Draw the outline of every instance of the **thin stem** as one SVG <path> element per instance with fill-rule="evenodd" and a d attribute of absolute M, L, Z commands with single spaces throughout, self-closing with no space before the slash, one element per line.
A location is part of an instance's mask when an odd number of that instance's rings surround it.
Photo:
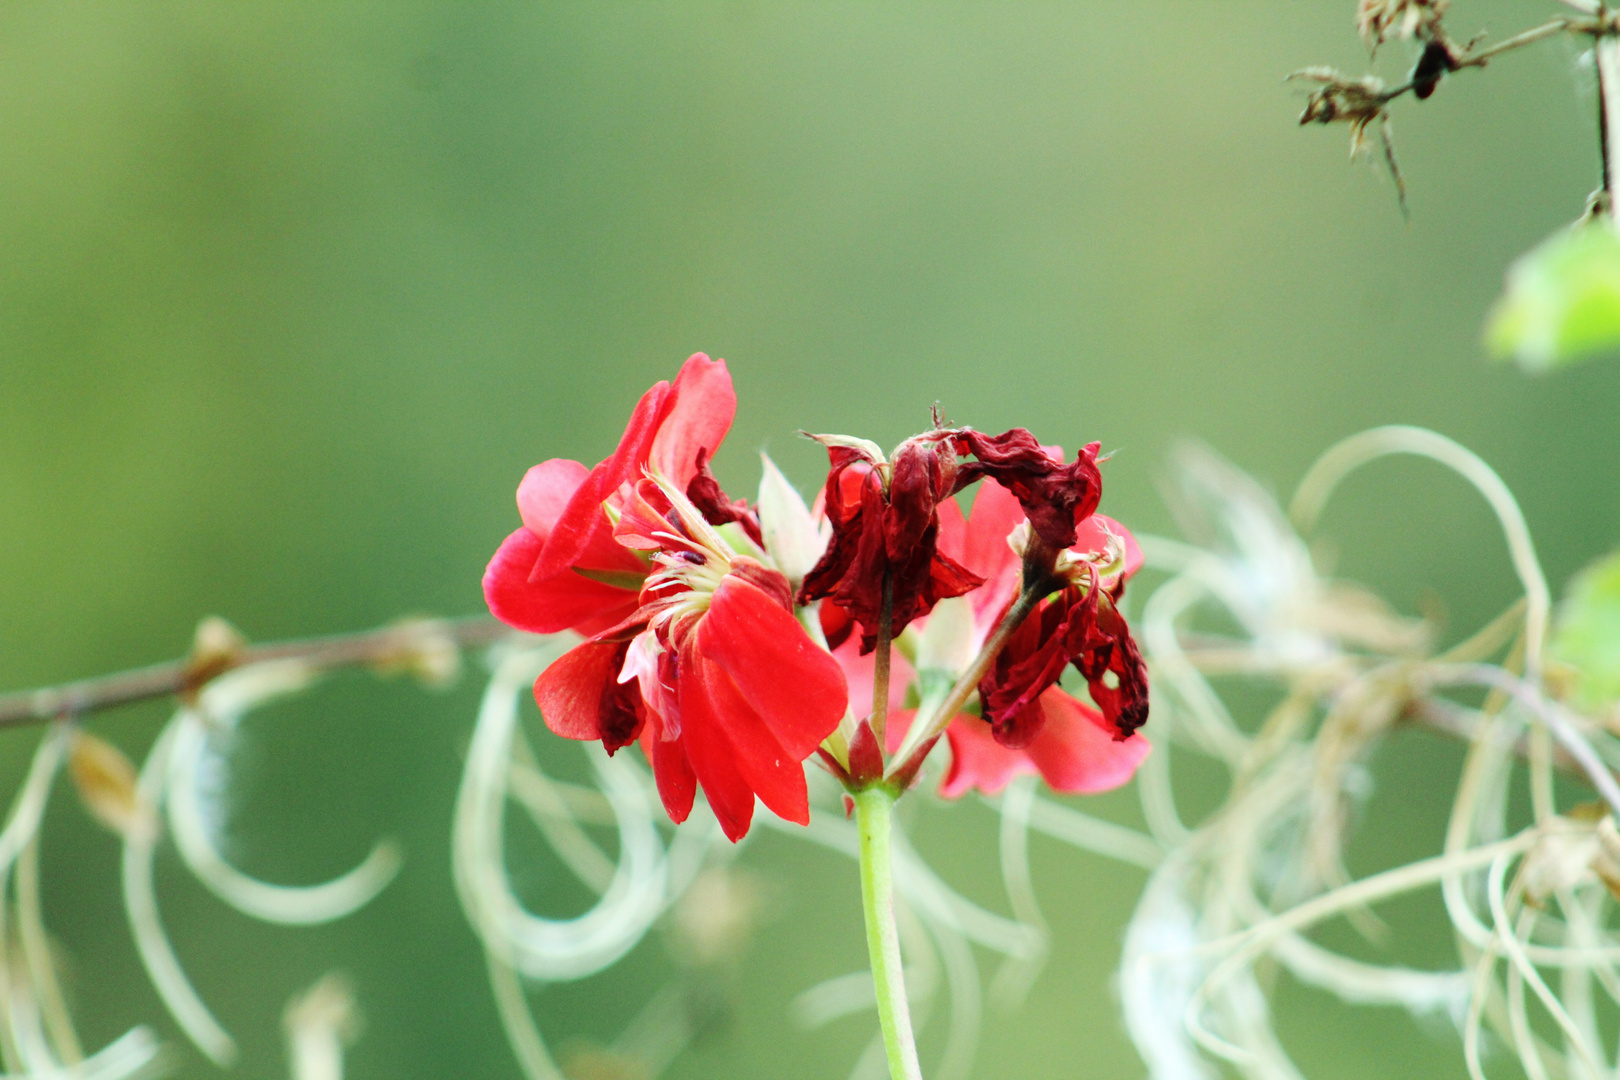
<path fill-rule="evenodd" d="M 1457 63 L 1457 68 L 1484 66 L 1490 59 L 1505 52 L 1525 46 L 1581 25 L 1581 21 L 1569 18 L 1557 18 L 1486 47 L 1469 53 Z"/>
<path fill-rule="evenodd" d="M 1469 52 L 1458 58 L 1451 70 L 1455 72 L 1472 67 L 1483 67 L 1496 56 L 1537 42 L 1564 31 L 1596 33 L 1601 23 L 1597 21 L 1568 18 L 1557 18 L 1486 47 Z M 1414 90 L 1417 84 L 1409 80 L 1391 88 L 1378 96 L 1381 102 L 1388 103 Z"/>
<path fill-rule="evenodd" d="M 903 770 L 907 761 L 913 752 L 941 733 L 977 689 L 980 682 L 1012 635 L 1050 588 L 1038 586 L 1024 589 L 985 643 L 973 661 L 958 679 L 936 710 L 929 714 L 925 721 L 914 724 L 901 750 L 895 757 L 896 765 L 889 770 L 891 775 Z"/>
<path fill-rule="evenodd" d="M 893 571 L 886 571 L 883 577 L 881 606 L 874 658 L 873 702 L 870 723 L 878 748 L 885 748 L 886 722 L 888 709 L 892 651 L 894 596 Z"/>
<path fill-rule="evenodd" d="M 1594 52 L 1598 83 L 1600 142 L 1603 176 L 1603 186 L 1608 198 L 1611 223 L 1620 204 L 1620 170 L 1615 169 L 1611 160 L 1612 148 L 1620 143 L 1620 40 L 1611 34 L 1597 37 L 1594 46 Z"/>
<path fill-rule="evenodd" d="M 323 668 L 385 663 L 408 658 L 412 652 L 441 641 L 462 650 L 489 644 L 514 631 L 485 615 L 448 620 L 412 620 L 362 632 L 247 646 L 209 676 L 215 676 L 233 668 L 270 659 L 302 659 Z M 0 695 L 0 728 L 48 721 L 63 716 L 75 716 L 145 700 L 167 697 L 201 688 L 191 661 L 183 659 L 140 669 L 111 674 L 55 686 Z"/>
<path fill-rule="evenodd" d="M 895 795 L 879 784 L 854 794 L 858 828 L 861 888 L 867 938 L 878 1011 L 891 1080 L 922 1080 L 904 981 L 895 911 L 891 855 L 892 809 Z"/>

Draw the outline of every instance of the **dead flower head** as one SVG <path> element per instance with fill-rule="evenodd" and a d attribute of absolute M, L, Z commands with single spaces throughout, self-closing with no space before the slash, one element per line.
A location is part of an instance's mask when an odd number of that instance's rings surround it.
<path fill-rule="evenodd" d="M 1351 159 L 1371 152 L 1367 136 L 1369 127 L 1377 122 L 1379 140 L 1385 162 L 1396 185 L 1403 213 L 1406 207 L 1404 180 L 1395 158 L 1387 105 L 1390 99 L 1381 80 L 1370 75 L 1356 80 L 1330 67 L 1312 67 L 1291 73 L 1289 80 L 1317 84 L 1310 93 L 1299 124 L 1346 122 L 1351 130 Z"/>
<path fill-rule="evenodd" d="M 1372 75 L 1355 80 L 1329 67 L 1310 67 L 1290 74 L 1289 80 L 1318 84 L 1310 94 L 1300 118 L 1300 124 L 1346 122 L 1352 127 L 1352 154 L 1364 150 L 1364 133 L 1367 126 L 1385 116 L 1388 102 L 1382 81 Z"/>
<path fill-rule="evenodd" d="M 1448 0 L 1359 0 L 1356 19 L 1358 32 L 1369 50 L 1376 51 L 1379 45 L 1392 38 L 1410 39 L 1416 36 L 1427 39 L 1446 11 Z"/>

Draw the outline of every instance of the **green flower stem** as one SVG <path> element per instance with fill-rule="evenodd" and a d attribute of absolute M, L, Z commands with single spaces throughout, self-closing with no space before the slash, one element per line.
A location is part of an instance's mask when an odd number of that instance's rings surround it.
<path fill-rule="evenodd" d="M 873 786 L 854 795 L 859 837 L 861 888 L 871 968 L 874 981 L 879 1018 L 892 1080 L 922 1080 L 904 981 L 895 913 L 891 855 L 892 806 L 897 795 L 883 786 Z"/>

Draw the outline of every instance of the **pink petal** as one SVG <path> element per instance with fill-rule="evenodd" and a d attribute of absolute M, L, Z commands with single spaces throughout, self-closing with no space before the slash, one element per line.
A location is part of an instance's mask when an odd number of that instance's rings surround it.
<path fill-rule="evenodd" d="M 958 563 L 964 563 L 966 542 L 967 518 L 963 515 L 959 502 L 954 496 L 938 503 L 936 509 L 939 527 L 936 544 L 938 552 Z"/>
<path fill-rule="evenodd" d="M 638 593 L 585 578 L 570 570 L 554 578 L 536 582 L 529 580 L 543 548 L 543 541 L 524 526 L 510 535 L 496 552 L 485 573 L 483 587 L 489 610 L 500 620 L 516 628 L 535 633 L 552 633 L 574 628 L 584 634 L 595 633 L 629 617 L 638 607 Z"/>
<path fill-rule="evenodd" d="M 587 642 L 574 648 L 556 660 L 541 673 L 534 686 L 535 698 L 547 727 L 558 736 L 584 741 L 602 738 L 600 719 L 603 692 L 617 679 L 619 665 L 615 660 L 618 644 L 610 642 Z"/>
<path fill-rule="evenodd" d="M 1020 563 L 1007 541 L 1008 535 L 1026 519 L 1023 510 L 1014 494 L 994 480 L 986 479 L 979 484 L 967 523 L 962 563 L 985 580 L 985 585 L 970 596 L 977 622 L 989 624 L 1013 599 L 1018 587 Z"/>
<path fill-rule="evenodd" d="M 1041 695 L 1040 701 L 1046 716 L 1046 723 L 1024 751 L 1052 789 L 1064 792 L 1096 793 L 1119 787 L 1130 779 L 1151 748 L 1147 740 L 1138 733 L 1118 742 L 1102 714 L 1080 702 L 1059 688 L 1053 686 Z"/>
<path fill-rule="evenodd" d="M 786 820 L 807 825 L 809 817 L 807 787 L 801 760 L 790 755 L 777 741 L 763 719 L 746 702 L 724 670 L 697 654 L 683 651 L 680 671 L 683 738 L 691 739 L 701 728 L 704 737 L 719 731 L 729 745 L 731 760 L 745 781 L 767 807 Z"/>
<path fill-rule="evenodd" d="M 847 687 L 847 700 L 856 717 L 867 717 L 872 711 L 875 677 L 875 653 L 861 654 L 859 636 L 850 636 L 831 654 L 844 673 Z M 907 688 L 915 677 L 914 670 L 903 654 L 896 650 L 891 653 L 891 671 L 889 689 L 889 705 L 891 716 L 904 705 Z"/>
<path fill-rule="evenodd" d="M 554 458 L 538 464 L 527 471 L 517 490 L 517 502 L 524 525 L 544 542 L 573 495 L 589 476 L 589 471 L 581 462 Z"/>
<path fill-rule="evenodd" d="M 995 740 L 987 723 L 968 714 L 959 714 L 947 727 L 946 736 L 951 748 L 951 764 L 939 792 L 946 798 L 956 798 L 975 788 L 987 794 L 997 794 L 1017 775 L 1037 771 L 1025 752 L 1006 748 Z"/>
<path fill-rule="evenodd" d="M 814 644 L 795 618 L 764 591 L 734 575 L 724 577 L 694 635 L 697 653 L 724 671 L 752 712 L 758 714 L 793 762 L 803 762 L 836 727 L 844 714 L 848 698 L 844 674 L 836 659 Z"/>
<path fill-rule="evenodd" d="M 887 720 L 885 736 L 885 752 L 890 755 L 895 754 L 900 748 L 916 714 L 916 710 L 891 708 Z"/>
<path fill-rule="evenodd" d="M 688 359 L 674 382 L 671 406 L 667 416 L 660 425 L 651 447 L 649 463 L 684 492 L 697 472 L 697 459 L 700 449 L 712 457 L 727 433 L 735 413 L 736 400 L 731 378 L 723 360 L 711 361 L 705 354 L 697 353 Z"/>
<path fill-rule="evenodd" d="M 1105 528 L 1125 542 L 1124 576 L 1128 578 L 1142 567 L 1145 557 L 1138 543 L 1128 529 L 1116 520 L 1100 514 L 1094 514 L 1077 525 L 1074 550 L 1084 552 L 1103 550 L 1106 545 Z"/>

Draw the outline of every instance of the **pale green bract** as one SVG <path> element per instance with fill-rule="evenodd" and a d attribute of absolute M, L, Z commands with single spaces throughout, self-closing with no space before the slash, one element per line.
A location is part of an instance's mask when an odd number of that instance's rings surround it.
<path fill-rule="evenodd" d="M 1620 700 L 1620 550 L 1588 566 L 1571 583 L 1567 597 L 1559 609 L 1556 630 L 1551 644 L 1554 655 L 1579 673 L 1574 690 L 1581 703 L 1592 708 L 1603 708 Z"/>
<path fill-rule="evenodd" d="M 1516 260 L 1507 270 L 1505 290 L 1492 309 L 1485 332 L 1485 344 L 1496 359 L 1512 359 L 1528 372 L 1544 372 L 1620 348 L 1620 237 L 1605 219 L 1587 221 L 1558 233 Z"/>

